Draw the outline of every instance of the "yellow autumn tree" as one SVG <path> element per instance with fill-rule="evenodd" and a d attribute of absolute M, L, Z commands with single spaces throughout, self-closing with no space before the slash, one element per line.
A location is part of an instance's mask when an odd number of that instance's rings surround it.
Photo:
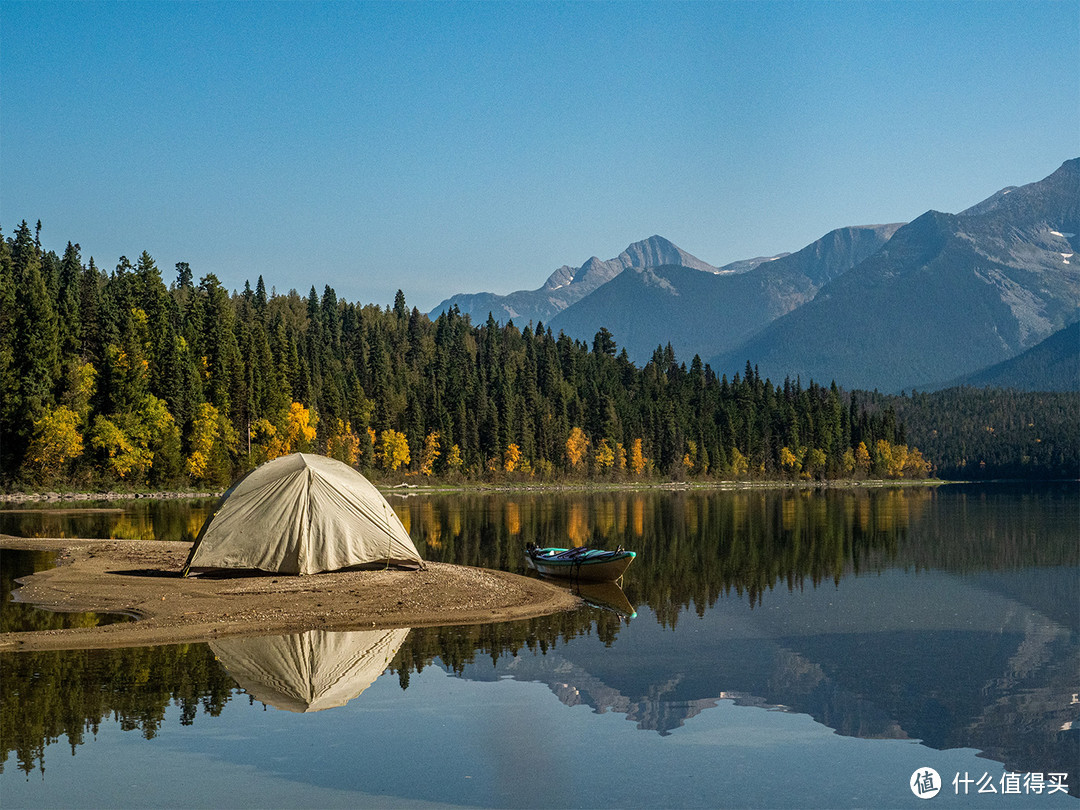
<path fill-rule="evenodd" d="M 854 451 L 855 469 L 860 475 L 864 476 L 868 474 L 871 466 L 871 458 L 865 442 L 861 441 Z"/>
<path fill-rule="evenodd" d="M 571 431 L 565 445 L 567 458 L 570 464 L 572 469 L 577 469 L 584 457 L 588 448 L 589 441 L 583 430 L 578 427 L 574 427 Z"/>
<path fill-rule="evenodd" d="M 921 453 L 917 448 L 912 448 L 908 454 L 904 465 L 903 472 L 904 477 L 914 479 L 925 478 L 929 476 L 930 470 L 930 466 Z"/>
<path fill-rule="evenodd" d="M 304 452 L 308 450 L 316 435 L 316 426 L 318 422 L 318 417 L 314 409 L 308 409 L 298 402 L 292 402 L 287 413 L 283 441 L 285 448 L 284 454 L 296 452 Z"/>
<path fill-rule="evenodd" d="M 623 443 L 616 443 L 615 450 L 615 468 L 621 472 L 625 472 L 627 465 L 627 453 Z"/>
<path fill-rule="evenodd" d="M 91 445 L 104 453 L 106 468 L 122 480 L 134 471 L 138 474 L 146 469 L 151 463 L 153 455 L 147 447 L 138 445 L 115 421 L 100 415 L 95 418 L 94 426 L 91 432 Z"/>
<path fill-rule="evenodd" d="M 431 476 L 434 471 L 434 467 L 437 460 L 441 456 L 440 441 L 440 433 L 437 431 L 432 431 L 426 437 L 420 460 L 419 469 L 420 473 L 426 476 Z"/>
<path fill-rule="evenodd" d="M 899 478 L 903 476 L 903 472 L 906 464 L 909 451 L 907 445 L 890 445 L 891 453 L 886 470 L 886 474 L 891 478 Z"/>
<path fill-rule="evenodd" d="M 96 388 L 97 371 L 91 363 L 83 361 L 77 361 L 69 367 L 67 375 L 67 390 L 64 396 L 64 403 L 78 415 L 80 423 L 86 424 L 90 410 L 90 403 Z"/>
<path fill-rule="evenodd" d="M 386 429 L 380 435 L 380 442 L 378 454 L 380 462 L 385 470 L 393 472 L 403 465 L 407 465 L 412 461 L 408 442 L 404 434 L 392 429 Z"/>
<path fill-rule="evenodd" d="M 185 467 L 188 475 L 194 480 L 203 480 L 208 477 L 211 452 L 215 441 L 218 437 L 219 431 L 220 414 L 217 408 L 209 403 L 202 403 L 197 409 L 193 422 L 189 443 L 191 451 L 187 458 Z"/>
<path fill-rule="evenodd" d="M 682 462 L 687 471 L 693 470 L 697 461 L 697 443 L 691 439 L 686 442 L 686 449 Z"/>
<path fill-rule="evenodd" d="M 55 408 L 48 408 L 41 418 L 34 421 L 34 431 L 27 455 L 28 462 L 38 468 L 44 477 L 51 478 L 58 474 L 66 463 L 82 455 L 84 448 L 83 439 L 79 431 L 80 415 L 70 408 L 63 405 Z"/>
<path fill-rule="evenodd" d="M 503 464 L 503 469 L 507 472 L 513 472 L 518 469 L 520 463 L 522 458 L 522 454 L 519 446 L 515 443 L 511 443 L 506 449 L 504 453 Z"/>
<path fill-rule="evenodd" d="M 812 448 L 805 454 L 803 467 L 804 472 L 807 476 L 811 476 L 815 475 L 820 476 L 824 475 L 827 465 L 827 456 L 824 451 L 818 448 Z"/>
<path fill-rule="evenodd" d="M 738 477 L 746 475 L 749 470 L 749 463 L 747 458 L 734 446 L 730 455 L 731 472 L 733 476 Z"/>
<path fill-rule="evenodd" d="M 455 472 L 459 472 L 464 462 L 460 448 L 457 444 L 452 444 L 447 454 L 446 460 L 446 464 L 448 468 Z"/>
<path fill-rule="evenodd" d="M 351 423 L 338 419 L 336 423 L 336 431 L 327 439 L 327 455 L 351 466 L 355 465 L 359 452 L 360 441 L 352 429 Z"/>
<path fill-rule="evenodd" d="M 606 439 L 603 439 L 596 448 L 594 456 L 595 465 L 599 471 L 605 472 L 613 466 L 615 462 L 615 454 L 613 450 Z"/>
<path fill-rule="evenodd" d="M 367 427 L 365 431 L 361 434 L 362 442 L 360 452 L 365 467 L 372 467 L 377 463 L 378 457 L 378 440 L 376 432 L 373 428 Z"/>
<path fill-rule="evenodd" d="M 204 402 L 196 411 L 189 440 L 189 446 L 192 451 L 186 461 L 186 469 L 189 476 L 196 480 L 213 482 L 219 485 L 228 484 L 232 474 L 232 459 L 236 452 L 239 438 L 230 420 L 215 407 Z"/>
<path fill-rule="evenodd" d="M 780 464 L 784 471 L 790 474 L 798 472 L 802 465 L 793 451 L 789 447 L 785 446 L 780 449 L 779 456 Z"/>
<path fill-rule="evenodd" d="M 249 431 L 252 448 L 251 452 L 253 462 L 257 465 L 279 457 L 287 452 L 285 445 L 279 433 L 278 428 L 265 418 L 261 418 L 251 424 Z"/>
<path fill-rule="evenodd" d="M 160 476 L 159 480 L 170 480 L 181 474 L 183 464 L 180 429 L 168 408 L 165 401 L 149 394 L 144 400 L 135 415 L 136 426 L 135 431 L 136 440 L 152 452 L 150 467 Z M 235 433 L 230 424 L 229 429 L 233 437 L 233 444 L 235 447 Z"/>
<path fill-rule="evenodd" d="M 841 464 L 842 470 L 846 475 L 850 475 L 854 472 L 856 465 L 855 455 L 852 449 L 849 446 L 845 451 L 842 457 Z"/>
<path fill-rule="evenodd" d="M 630 468 L 635 475 L 641 475 L 647 467 L 648 460 L 643 453 L 643 443 L 641 438 L 635 438 L 632 443 L 630 454 Z"/>
<path fill-rule="evenodd" d="M 892 445 L 886 440 L 880 439 L 874 444 L 873 463 L 873 469 L 876 475 L 887 476 L 893 463 L 893 458 Z"/>

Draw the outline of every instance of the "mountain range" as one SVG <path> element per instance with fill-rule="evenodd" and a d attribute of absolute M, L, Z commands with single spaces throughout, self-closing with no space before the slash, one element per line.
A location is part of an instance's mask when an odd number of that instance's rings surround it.
<path fill-rule="evenodd" d="M 549 320 L 549 327 L 575 337 L 590 338 L 602 325 L 610 330 L 636 362 L 646 363 L 654 349 L 670 342 L 678 357 L 689 360 L 695 354 L 707 358 L 720 351 L 734 347 L 783 314 L 796 309 L 813 299 L 820 288 L 878 250 L 900 225 L 880 225 L 837 229 L 796 253 L 767 259 L 741 271 L 707 275 L 684 265 L 634 266 Z"/>
<path fill-rule="evenodd" d="M 646 363 L 657 348 L 670 343 L 680 360 L 699 355 L 718 372 L 740 372 L 749 359 L 763 377 L 835 380 L 845 387 L 896 391 L 915 387 L 925 390 L 965 379 L 1015 358 L 1079 319 L 1080 261 L 1080 158 L 1067 161 L 1046 179 L 1019 187 L 1009 186 L 958 214 L 929 211 L 909 223 L 838 228 L 796 253 L 754 258 L 715 268 L 657 235 L 632 245 L 608 262 L 592 257 L 579 268 L 559 267 L 540 289 L 501 296 L 489 293 L 452 296 L 433 310 L 432 318 L 454 305 L 477 321 L 491 314 L 501 322 L 512 319 L 520 326 L 540 321 L 572 337 L 588 340 L 604 326 L 637 364 Z M 1047 353 L 1034 352 L 995 379 L 1027 388 L 1034 380 L 1025 366 L 1035 363 L 1044 385 L 1053 365 Z M 1067 335 L 1050 344 L 1050 355 L 1063 355 L 1066 371 L 1080 347 Z"/>
<path fill-rule="evenodd" d="M 605 261 L 593 256 L 579 267 L 563 266 L 554 271 L 539 289 L 518 291 L 503 295 L 491 293 L 457 294 L 439 304 L 430 314 L 431 319 L 456 306 L 463 315 L 469 315 L 474 322 L 485 321 L 490 312 L 501 324 L 511 320 L 522 326 L 528 323 L 545 322 L 615 278 L 628 268 L 647 268 L 665 266 L 678 266 L 713 275 L 743 272 L 777 257 L 764 257 L 738 261 L 720 268 L 714 267 L 684 251 L 663 237 L 655 236 L 632 244 L 617 257 Z"/>

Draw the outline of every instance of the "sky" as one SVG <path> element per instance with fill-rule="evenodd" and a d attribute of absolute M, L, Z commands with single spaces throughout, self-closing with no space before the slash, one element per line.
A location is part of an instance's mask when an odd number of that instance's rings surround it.
<path fill-rule="evenodd" d="M 147 250 L 170 283 L 178 261 L 189 262 L 196 279 L 213 272 L 231 290 L 262 277 L 270 290 L 334 288 L 340 299 L 387 305 L 401 288 L 409 305 L 426 312 L 454 293 L 536 289 L 558 266 L 614 257 L 631 243 L 658 233 L 711 265 L 799 249 L 837 226 L 908 221 L 931 209 L 956 213 L 1005 187 L 1040 180 L 1080 152 L 1080 0 L 829 2 L 366 3 L 214 2 L 41 3 L 0 0 L 0 229 L 9 237 L 21 221 L 42 222 L 41 243 L 60 254 L 69 240 L 107 271 Z"/>

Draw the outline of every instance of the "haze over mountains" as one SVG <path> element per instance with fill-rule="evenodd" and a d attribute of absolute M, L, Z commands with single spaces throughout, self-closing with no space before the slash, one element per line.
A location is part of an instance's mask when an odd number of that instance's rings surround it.
<path fill-rule="evenodd" d="M 751 259 L 715 268 L 658 236 L 634 244 L 607 262 L 592 257 L 579 268 L 559 267 L 540 289 L 500 296 L 489 293 L 453 296 L 433 310 L 432 317 L 453 306 L 480 322 L 491 312 L 500 323 L 512 318 L 519 327 L 542 321 L 557 332 L 588 341 L 604 326 L 637 364 L 647 363 L 655 349 L 670 342 L 680 361 L 699 355 L 720 374 L 741 371 L 749 359 L 763 375 L 779 381 L 787 376 L 886 391 L 940 386 L 1012 359 L 1079 319 L 1080 285 L 1080 165 L 1080 158 L 1067 161 L 1045 180 L 1000 191 L 957 215 L 929 211 L 910 223 L 838 228 L 796 253 Z M 1050 350 L 1064 356 L 1065 369 L 1080 349 L 1073 340 L 1059 339 Z M 1026 387 L 1031 374 L 1018 366 L 995 380 Z M 1045 353 L 1032 355 L 1043 367 L 1042 380 L 1052 364 Z"/>

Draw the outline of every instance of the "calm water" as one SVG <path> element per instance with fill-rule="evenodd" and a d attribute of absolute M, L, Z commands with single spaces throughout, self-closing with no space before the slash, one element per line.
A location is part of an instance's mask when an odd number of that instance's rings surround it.
<path fill-rule="evenodd" d="M 624 581 L 624 594 L 598 594 L 579 612 L 523 622 L 404 631 L 307 634 L 152 648 L 0 656 L 2 763 L 0 801 L 4 807 L 111 806 L 317 807 L 328 806 L 631 807 L 926 807 L 908 786 L 912 774 L 933 767 L 945 782 L 933 805 L 1007 807 L 1080 807 L 1080 551 L 1080 500 L 1076 485 L 1043 488 L 995 486 L 861 492 L 645 493 L 410 497 L 391 499 L 426 558 L 522 571 L 524 542 L 622 544 L 640 553 Z M 0 510 L 0 533 L 192 539 L 210 505 L 137 502 L 119 512 Z M 1050 791 L 1053 780 L 1064 781 L 1073 795 Z M 10 590 L 10 563 L 4 558 L 4 592 Z"/>

